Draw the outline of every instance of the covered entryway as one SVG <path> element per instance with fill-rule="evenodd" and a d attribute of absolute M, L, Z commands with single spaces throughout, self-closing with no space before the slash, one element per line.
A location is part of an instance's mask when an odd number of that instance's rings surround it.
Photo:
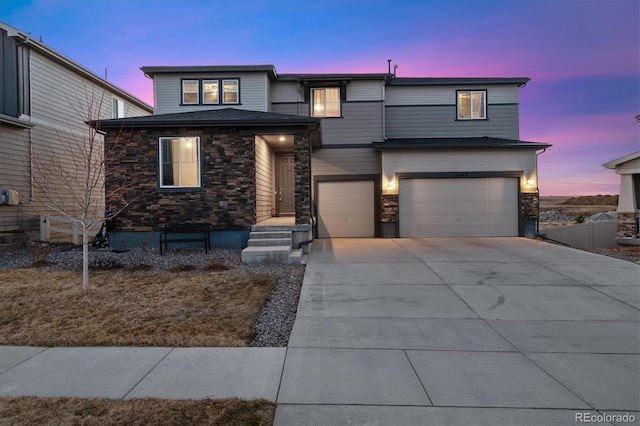
<path fill-rule="evenodd" d="M 473 178 L 400 179 L 399 196 L 399 223 L 400 237 L 502 236 L 519 236 L 518 218 L 518 178 L 488 177 Z"/>
<path fill-rule="evenodd" d="M 375 197 L 373 180 L 364 180 L 360 181 L 332 181 L 318 182 L 317 191 L 318 219 L 318 234 L 319 238 L 352 237 L 373 237 L 375 233 Z"/>

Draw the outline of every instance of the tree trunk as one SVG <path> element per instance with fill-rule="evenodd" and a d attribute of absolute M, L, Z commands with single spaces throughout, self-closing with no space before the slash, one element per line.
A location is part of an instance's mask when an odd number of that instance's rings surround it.
<path fill-rule="evenodd" d="M 88 230 L 83 226 L 83 289 L 88 291 L 89 285 L 89 245 Z"/>

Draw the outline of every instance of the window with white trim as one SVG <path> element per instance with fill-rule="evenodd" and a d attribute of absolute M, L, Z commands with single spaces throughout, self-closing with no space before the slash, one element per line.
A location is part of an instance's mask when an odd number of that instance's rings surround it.
<path fill-rule="evenodd" d="M 182 105 L 209 105 L 232 104 L 239 104 L 239 89 L 240 83 L 239 79 L 190 79 L 186 80 L 182 80 Z"/>
<path fill-rule="evenodd" d="M 124 102 L 120 99 L 113 97 L 112 100 L 112 118 L 123 118 L 124 116 Z"/>
<path fill-rule="evenodd" d="M 239 103 L 239 85 L 238 80 L 222 80 L 223 92 L 223 104 L 235 104 Z"/>
<path fill-rule="evenodd" d="M 159 140 L 159 187 L 164 188 L 200 187 L 200 137 L 161 137 Z"/>
<path fill-rule="evenodd" d="M 311 88 L 311 115 L 315 117 L 340 117 L 341 114 L 340 109 L 340 88 Z"/>
<path fill-rule="evenodd" d="M 461 120 L 471 120 L 486 119 L 486 90 L 480 91 L 457 91 L 457 118 Z"/>
<path fill-rule="evenodd" d="M 199 80 L 182 80 L 182 104 L 199 104 Z"/>
<path fill-rule="evenodd" d="M 203 90 L 203 104 L 219 104 L 219 80 L 203 80 L 202 84 Z"/>

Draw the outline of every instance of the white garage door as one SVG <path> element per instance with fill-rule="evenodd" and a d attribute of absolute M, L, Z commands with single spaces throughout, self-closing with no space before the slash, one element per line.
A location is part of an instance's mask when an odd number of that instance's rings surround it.
<path fill-rule="evenodd" d="M 351 237 L 374 237 L 374 181 L 342 181 L 340 182 L 319 182 L 318 187 L 318 230 L 320 238 Z"/>
<path fill-rule="evenodd" d="M 400 237 L 490 236 L 518 236 L 518 178 L 457 178 L 455 179 L 400 179 L 399 202 Z"/>

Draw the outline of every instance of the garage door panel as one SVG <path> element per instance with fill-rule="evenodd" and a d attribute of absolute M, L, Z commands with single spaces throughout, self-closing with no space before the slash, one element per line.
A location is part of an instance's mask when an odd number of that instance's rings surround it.
<path fill-rule="evenodd" d="M 361 181 L 318 182 L 318 227 L 319 237 L 325 238 L 346 237 L 373 237 L 375 233 L 374 200 L 374 181 Z"/>
<path fill-rule="evenodd" d="M 514 178 L 459 178 L 457 179 L 401 179 L 400 184 L 399 200 L 400 222 L 400 237 L 483 236 L 518 236 L 518 180 Z"/>

